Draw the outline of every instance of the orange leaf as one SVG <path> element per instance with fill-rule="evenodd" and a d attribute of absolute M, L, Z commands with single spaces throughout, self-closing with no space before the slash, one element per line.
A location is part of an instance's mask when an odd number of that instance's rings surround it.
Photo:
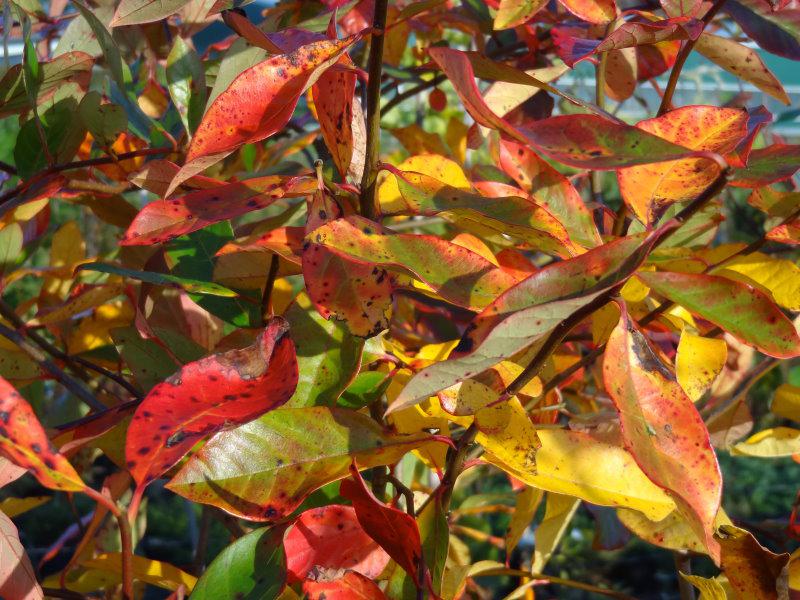
<path fill-rule="evenodd" d="M 721 502 L 722 478 L 706 427 L 696 408 L 677 382 L 674 375 L 661 360 L 646 338 L 635 326 L 621 305 L 621 318 L 607 342 L 603 368 L 605 386 L 619 412 L 623 442 L 651 481 L 668 492 L 716 562 L 719 562 L 719 546 L 714 539 L 714 522 Z"/>

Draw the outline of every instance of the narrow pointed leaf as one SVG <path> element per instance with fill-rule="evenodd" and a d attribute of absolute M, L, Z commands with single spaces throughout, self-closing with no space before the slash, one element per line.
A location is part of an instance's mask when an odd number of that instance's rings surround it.
<path fill-rule="evenodd" d="M 367 534 L 359 523 L 354 509 L 349 506 L 329 505 L 304 511 L 296 520 L 285 536 L 284 545 L 287 555 L 287 566 L 290 582 L 298 582 L 306 578 L 315 566 L 327 569 L 349 569 L 369 578 L 379 577 L 389 560 L 389 555 Z"/>
<path fill-rule="evenodd" d="M 280 198 L 306 195 L 313 189 L 313 180 L 304 177 L 288 178 L 277 176 L 267 176 L 244 181 L 231 183 L 205 190 L 198 190 L 170 200 L 163 199 L 151 202 L 140 211 L 120 241 L 120 245 L 150 245 L 167 241 L 203 228 L 209 225 L 267 207 Z"/>
<path fill-rule="evenodd" d="M 309 234 L 306 239 L 359 262 L 398 269 L 424 282 L 445 299 L 459 306 L 481 308 L 516 282 L 514 278 L 474 252 L 434 236 L 395 233 L 357 215 L 326 223 Z"/>
<path fill-rule="evenodd" d="M 216 283 L 177 276 L 172 274 L 147 271 L 140 271 L 126 268 L 116 264 L 97 262 L 81 264 L 78 270 L 83 271 L 91 271 L 121 276 L 130 279 L 141 281 L 155 285 L 185 290 L 189 292 L 214 296 L 234 297 L 238 294 L 230 289 Z"/>
<path fill-rule="evenodd" d="M 187 154 L 186 163 L 170 185 L 169 193 L 186 179 L 220 160 L 242 145 L 260 141 L 279 131 L 289 120 L 301 95 L 354 43 L 360 38 L 360 33 L 340 40 L 328 40 L 313 42 L 287 53 L 273 56 L 240 73 L 225 90 L 216 97 L 208 108 L 193 137 Z"/>
<path fill-rule="evenodd" d="M 288 334 L 288 323 L 277 317 L 262 332 L 253 346 L 210 356 L 186 365 L 169 379 L 153 388 L 137 409 L 127 433 L 126 454 L 129 470 L 139 486 L 145 485 L 171 467 L 199 441 L 224 427 L 246 422 L 287 402 L 296 388 L 298 373 L 294 346 Z"/>
<path fill-rule="evenodd" d="M 744 343 L 754 346 L 766 354 L 781 358 L 788 358 L 800 355 L 800 337 L 794 325 L 764 293 L 747 284 L 717 276 L 698 274 L 663 272 L 639 272 L 636 276 L 656 292 L 724 329 Z"/>
<path fill-rule="evenodd" d="M 285 408 L 270 412 L 256 420 L 232 430 L 217 433 L 197 454 L 193 455 L 166 487 L 192 501 L 216 506 L 232 514 L 253 520 L 266 521 L 278 519 L 292 512 L 308 494 L 323 485 L 347 476 L 353 458 L 363 468 L 395 463 L 408 451 L 430 440 L 430 434 L 398 435 L 385 431 L 366 415 L 340 408 L 313 407 L 309 408 Z"/>
<path fill-rule="evenodd" d="M 766 0 L 732 0 L 723 6 L 723 10 L 732 16 L 746 34 L 762 48 L 767 51 L 793 60 L 800 60 L 800 10 L 794 8 L 790 9 L 774 10 L 772 4 Z"/>
<path fill-rule="evenodd" d="M 5 379 L 0 378 L 0 453 L 13 463 L 31 472 L 41 485 L 50 489 L 68 491 L 83 491 L 86 486 L 68 460 L 56 450 L 48 438 L 41 424 L 28 403 Z"/>
<path fill-rule="evenodd" d="M 357 78 L 356 73 L 351 70 L 337 70 L 331 69 L 322 75 L 312 88 L 312 93 L 316 114 L 325 143 L 341 176 L 346 178 L 353 154 L 353 132 L 352 128 L 354 95 Z"/>
<path fill-rule="evenodd" d="M 111 27 L 148 23 L 161 20 L 179 11 L 190 0 L 122 0 L 118 6 L 113 19 L 111 23 Z"/>
<path fill-rule="evenodd" d="M 714 522 L 721 500 L 722 480 L 717 460 L 704 423 L 693 403 L 679 386 L 674 376 L 654 351 L 647 340 L 624 312 L 607 343 L 603 367 L 604 383 L 619 414 L 623 441 L 642 469 L 651 480 L 669 493 L 715 560 L 719 559 L 719 548 L 713 537 L 715 529 Z"/>
<path fill-rule="evenodd" d="M 377 499 L 367 487 L 357 468 L 351 464 L 350 470 L 351 478 L 344 480 L 340 487 L 340 494 L 353 503 L 356 516 L 364 531 L 382 547 L 392 559 L 408 573 L 414 575 L 418 572 L 422 551 L 420 533 L 415 519 L 407 513 L 386 505 Z"/>

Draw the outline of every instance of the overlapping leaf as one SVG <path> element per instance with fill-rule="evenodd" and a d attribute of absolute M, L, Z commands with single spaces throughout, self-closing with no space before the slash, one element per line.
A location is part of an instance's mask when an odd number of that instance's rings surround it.
<path fill-rule="evenodd" d="M 126 454 L 128 468 L 139 486 L 144 486 L 170 468 L 200 440 L 227 426 L 246 422 L 287 402 L 295 390 L 298 378 L 297 365 L 294 346 L 288 334 L 288 324 L 281 317 L 271 321 L 252 346 L 207 357 L 186 365 L 171 378 L 153 388 L 137 409 L 127 433 Z"/>
<path fill-rule="evenodd" d="M 693 404 L 680 387 L 672 374 L 643 335 L 633 324 L 623 309 L 620 320 L 607 343 L 603 366 L 604 382 L 619 414 L 624 443 L 646 475 L 657 485 L 665 489 L 674 499 L 679 509 L 689 521 L 693 529 L 704 542 L 708 552 L 715 560 L 719 561 L 719 548 L 714 539 L 714 521 L 720 506 L 722 487 L 722 479 L 706 426 Z"/>
<path fill-rule="evenodd" d="M 786 358 L 800 355 L 800 337 L 794 325 L 765 294 L 749 285 L 718 276 L 697 274 L 662 272 L 641 272 L 636 275 L 656 292 L 724 329 L 744 343 L 754 346 L 767 355 Z"/>
<path fill-rule="evenodd" d="M 252 422 L 232 430 L 218 433 L 196 454 L 192 456 L 166 487 L 193 501 L 214 505 L 232 514 L 253 520 L 268 521 L 278 519 L 294 510 L 308 494 L 324 484 L 346 477 L 351 463 L 354 458 L 361 468 L 395 463 L 407 452 L 431 439 L 429 434 L 399 435 L 384 431 L 375 421 L 360 413 L 341 408 L 312 407 L 308 408 L 286 408 L 272 411 Z"/>

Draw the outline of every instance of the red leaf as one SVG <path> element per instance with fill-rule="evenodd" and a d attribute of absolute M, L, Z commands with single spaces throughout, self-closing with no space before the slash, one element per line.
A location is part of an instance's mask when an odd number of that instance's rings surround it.
<path fill-rule="evenodd" d="M 386 505 L 379 501 L 367 487 L 356 466 L 352 463 L 350 470 L 352 478 L 342 481 L 339 494 L 352 502 L 358 520 L 365 532 L 381 546 L 393 560 L 415 579 L 422 553 L 420 536 L 416 520 L 404 512 Z"/>
<path fill-rule="evenodd" d="M 290 583 L 301 581 L 306 578 L 314 566 L 332 569 L 349 569 L 373 579 L 381 573 L 390 558 L 362 528 L 357 519 L 355 511 L 352 507 L 339 505 L 331 505 L 307 510 L 301 514 L 287 533 L 284 542 L 287 559 L 287 568 Z"/>
<path fill-rule="evenodd" d="M 150 245 L 164 242 L 173 238 L 193 232 L 220 221 L 237 217 L 252 211 L 264 208 L 281 198 L 308 195 L 313 189 L 313 180 L 306 177 L 294 177 L 266 176 L 245 181 L 231 183 L 218 187 L 194 191 L 178 198 L 157 200 L 145 206 L 136 217 L 120 241 L 120 245 Z"/>
<path fill-rule="evenodd" d="M 48 438 L 41 424 L 28 403 L 6 380 L 0 377 L 0 454 L 15 464 L 30 471 L 42 485 L 50 489 L 68 491 L 83 491 L 86 486 L 67 459 L 57 451 Z"/>
<path fill-rule="evenodd" d="M 711 556 L 718 562 L 720 549 L 714 538 L 716 516 L 719 509 L 722 491 L 722 478 L 706 427 L 694 404 L 680 387 L 674 375 L 661 360 L 645 337 L 635 326 L 621 306 L 621 319 L 608 340 L 603 366 L 604 382 L 619 414 L 623 442 L 651 481 L 668 492 L 694 531 L 705 544 Z"/>
<path fill-rule="evenodd" d="M 216 98 L 206 112 L 189 147 L 185 164 L 170 185 L 168 194 L 188 178 L 220 160 L 242 145 L 266 139 L 281 129 L 289 120 L 301 95 L 354 43 L 361 38 L 361 33 L 339 40 L 323 40 L 310 43 L 285 54 L 276 55 L 244 71 L 234 79 L 230 86 Z"/>
<path fill-rule="evenodd" d="M 298 380 L 298 369 L 294 345 L 288 334 L 288 324 L 281 318 L 274 318 L 251 346 L 210 356 L 184 366 L 179 372 L 153 388 L 136 411 L 127 433 L 126 454 L 129 470 L 141 489 L 172 466 L 200 440 L 228 426 L 244 423 L 285 403 L 292 396 Z"/>
<path fill-rule="evenodd" d="M 386 597 L 380 588 L 373 581 L 354 571 L 348 571 L 341 578 L 328 580 L 321 577 L 315 581 L 310 579 L 303 582 L 302 590 L 309 600 L 384 600 Z"/>
<path fill-rule="evenodd" d="M 341 69 L 329 69 L 312 87 L 312 94 L 317 117 L 325 143 L 329 150 L 336 166 L 344 179 L 347 175 L 353 152 L 353 132 L 352 128 L 353 114 L 353 100 L 357 77 L 354 71 Z"/>

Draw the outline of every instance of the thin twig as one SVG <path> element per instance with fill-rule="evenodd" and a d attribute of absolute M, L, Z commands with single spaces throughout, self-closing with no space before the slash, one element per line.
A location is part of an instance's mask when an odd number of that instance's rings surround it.
<path fill-rule="evenodd" d="M 695 600 L 694 586 L 680 575 L 683 573 L 691 576 L 691 561 L 688 553 L 675 550 L 672 552 L 675 565 L 675 569 L 677 578 L 680 600 Z"/>
<path fill-rule="evenodd" d="M 266 326 L 270 318 L 274 317 L 274 309 L 272 300 L 272 296 L 279 265 L 279 259 L 277 254 L 273 254 L 271 260 L 269 269 L 262 297 L 261 304 L 262 324 Z"/>
<path fill-rule="evenodd" d="M 677 56 L 674 64 L 656 116 L 661 116 L 672 109 L 672 100 L 682 70 L 700 35 L 693 40 L 689 39 L 684 42 Z M 707 26 L 722 7 L 726 0 L 716 0 L 712 6 L 703 17 L 703 30 Z"/>
<path fill-rule="evenodd" d="M 361 185 L 360 208 L 361 215 L 369 219 L 375 218 L 375 195 L 380 147 L 380 121 L 381 117 L 380 94 L 386 22 L 388 9 L 388 0 L 376 0 L 374 7 L 373 32 L 370 43 L 368 67 L 369 78 L 367 84 L 366 109 L 366 145 L 364 169 Z"/>
<path fill-rule="evenodd" d="M 533 580 L 523 586 L 527 589 L 539 584 L 543 581 L 547 581 L 551 584 L 564 586 L 591 592 L 620 600 L 635 600 L 635 598 L 626 594 L 612 590 L 602 588 L 588 584 L 539 573 L 532 573 L 520 569 L 502 568 L 498 568 L 476 573 L 473 577 L 503 576 L 502 575 L 517 577 L 527 577 Z M 523 588 L 517 588 L 518 592 Z"/>
<path fill-rule="evenodd" d="M 0 171 L 3 171 L 11 175 L 17 175 L 18 173 L 17 169 L 14 166 L 7 163 L 3 161 L 0 161 Z"/>

